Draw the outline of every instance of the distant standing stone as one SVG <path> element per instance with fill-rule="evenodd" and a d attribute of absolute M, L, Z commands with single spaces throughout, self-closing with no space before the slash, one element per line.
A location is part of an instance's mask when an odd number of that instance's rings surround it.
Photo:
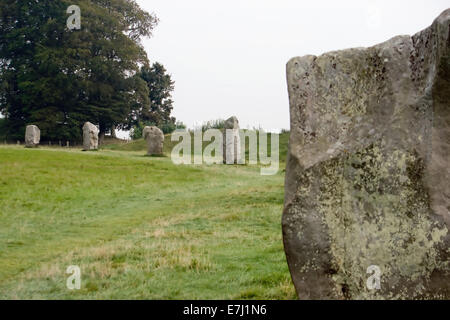
<path fill-rule="evenodd" d="M 240 128 L 238 119 L 234 116 L 225 121 L 224 129 L 223 146 L 223 162 L 226 164 L 238 164 L 240 157 L 240 146 L 241 142 L 240 141 L 239 130 Z"/>
<path fill-rule="evenodd" d="M 98 148 L 98 137 L 99 131 L 97 127 L 93 124 L 89 122 L 86 122 L 83 127 L 83 149 L 84 151 L 97 150 Z"/>
<path fill-rule="evenodd" d="M 148 149 L 147 155 L 162 155 L 163 153 L 164 135 L 162 131 L 157 127 L 153 126 L 146 126 L 143 131 L 143 136 L 147 143 L 147 151 Z"/>
<path fill-rule="evenodd" d="M 27 148 L 33 148 L 38 146 L 40 141 L 40 129 L 35 125 L 30 125 L 26 127 L 25 142 Z"/>

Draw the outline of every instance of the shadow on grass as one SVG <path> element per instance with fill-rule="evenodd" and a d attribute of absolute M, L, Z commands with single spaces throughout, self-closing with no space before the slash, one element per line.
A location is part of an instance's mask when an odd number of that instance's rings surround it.
<path fill-rule="evenodd" d="M 143 157 L 148 158 L 168 158 L 168 156 L 163 154 L 164 155 L 149 155 L 145 154 L 144 156 L 143 154 Z"/>

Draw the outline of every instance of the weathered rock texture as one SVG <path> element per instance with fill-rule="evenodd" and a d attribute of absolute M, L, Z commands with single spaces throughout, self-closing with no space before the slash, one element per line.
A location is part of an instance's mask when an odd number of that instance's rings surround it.
<path fill-rule="evenodd" d="M 287 65 L 287 77 L 290 97 L 291 131 L 285 189 L 285 207 L 283 215 L 283 231 L 285 250 L 291 274 L 300 299 L 408 299 L 425 298 L 450 299 L 449 233 L 450 221 L 450 43 L 449 35 L 450 9 L 435 20 L 431 27 L 413 36 L 399 36 L 373 47 L 352 49 L 327 53 L 321 56 L 307 56 L 291 59 Z M 381 268 L 381 290 L 369 290 L 366 285 L 368 279 L 367 268 L 373 264 Z"/>
<path fill-rule="evenodd" d="M 98 139 L 99 131 L 97 127 L 93 124 L 89 122 L 86 122 L 83 127 L 83 150 L 88 151 L 93 150 L 97 150 L 98 148 Z"/>
<path fill-rule="evenodd" d="M 239 132 L 240 128 L 238 119 L 234 116 L 225 121 L 223 137 L 223 162 L 226 164 L 238 164 L 241 156 L 241 144 Z"/>
<path fill-rule="evenodd" d="M 143 136 L 147 143 L 147 155 L 162 155 L 163 153 L 164 136 L 163 132 L 157 127 L 153 126 L 150 127 L 148 126 L 144 128 L 143 132 Z"/>
<path fill-rule="evenodd" d="M 25 144 L 27 148 L 33 148 L 38 146 L 40 142 L 40 129 L 35 125 L 29 125 L 26 127 L 25 140 Z"/>

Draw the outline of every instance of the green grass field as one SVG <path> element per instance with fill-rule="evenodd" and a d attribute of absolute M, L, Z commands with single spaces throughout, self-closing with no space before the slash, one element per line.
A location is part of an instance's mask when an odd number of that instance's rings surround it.
<path fill-rule="evenodd" d="M 98 152 L 84 153 L 77 150 L 53 148 L 26 149 L 16 146 L 0 146 L 0 299 L 295 299 L 295 294 L 288 270 L 282 245 L 281 216 L 284 192 L 284 174 L 282 169 L 276 176 L 261 176 L 258 167 L 244 166 L 174 166 L 168 157 L 162 158 L 145 158 L 141 142 L 110 146 Z M 71 265 L 81 266 L 82 289 L 71 291 L 66 288 L 66 268 Z M 281 149 L 286 148 L 287 137 L 281 137 Z"/>

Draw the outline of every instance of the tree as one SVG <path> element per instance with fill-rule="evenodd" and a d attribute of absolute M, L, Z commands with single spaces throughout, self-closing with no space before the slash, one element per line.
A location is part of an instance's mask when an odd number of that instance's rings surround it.
<path fill-rule="evenodd" d="M 34 3 L 7 0 L 0 3 L 0 48 L 1 80 L 2 84 L 0 96 L 0 107 L 7 120 L 6 128 L 11 137 L 23 138 L 24 127 L 29 122 L 33 122 L 38 118 L 43 117 L 43 113 L 49 114 L 46 120 L 58 123 L 59 111 L 64 112 L 70 101 L 59 104 L 60 111 L 55 106 L 59 101 L 59 96 L 64 94 L 65 89 L 70 90 L 70 80 L 64 79 L 64 74 L 57 72 L 58 66 L 61 62 L 60 55 L 64 54 L 61 50 L 60 44 L 64 35 L 62 31 L 64 27 L 58 27 L 65 24 L 62 14 L 57 14 L 65 9 L 63 2 L 56 2 L 42 1 Z M 55 82 L 60 89 L 52 90 Z M 45 123 L 40 123 L 42 128 L 46 127 Z"/>
<path fill-rule="evenodd" d="M 81 139 L 81 127 L 86 120 L 100 125 L 100 138 L 115 125 L 119 128 L 127 125 L 129 116 L 137 109 L 141 109 L 149 103 L 148 87 L 139 74 L 140 67 L 149 65 L 147 56 L 140 42 L 141 37 L 149 37 L 157 22 L 157 18 L 144 11 L 133 0 L 84 0 L 74 1 L 60 0 L 24 1 L 2 0 L 0 6 L 0 112 L 5 115 L 10 136 L 22 137 L 26 124 L 36 124 L 40 127 L 43 138 L 77 140 Z M 66 28 L 67 6 L 75 4 L 81 8 L 82 20 L 81 30 L 70 31 Z"/>
<path fill-rule="evenodd" d="M 174 90 L 174 82 L 162 64 L 156 62 L 151 67 L 143 66 L 140 71 L 140 76 L 146 83 L 148 91 L 149 104 L 141 108 L 136 108 L 129 120 L 130 128 L 139 124 L 139 123 L 150 124 L 157 126 L 161 128 L 171 126 L 171 125 L 175 127 L 176 118 L 170 116 L 173 109 L 172 91 Z"/>
<path fill-rule="evenodd" d="M 5 140 L 6 140 L 5 127 L 6 120 L 5 119 L 0 117 L 0 139 Z"/>

